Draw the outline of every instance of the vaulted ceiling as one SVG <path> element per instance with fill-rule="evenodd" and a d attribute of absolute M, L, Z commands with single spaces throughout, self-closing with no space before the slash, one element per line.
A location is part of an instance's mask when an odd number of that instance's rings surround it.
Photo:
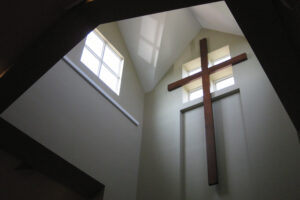
<path fill-rule="evenodd" d="M 128 0 L 123 2 L 108 1 L 104 2 L 99 0 L 90 1 L 78 0 L 51 0 L 39 1 L 35 0 L 25 1 L 19 0 L 15 1 L 1 1 L 0 6 L 0 22 L 1 26 L 0 37 L 0 74 L 3 68 L 12 67 L 0 80 L 0 89 L 1 93 L 0 112 L 2 112 L 60 59 L 92 30 L 100 24 L 115 21 L 166 11 L 193 6 L 210 2 L 217 2 L 213 0 L 169 0 L 163 1 L 159 0 L 141 1 Z M 298 85 L 298 74 L 300 50 L 300 2 L 295 0 L 247 0 L 243 1 L 237 0 L 226 0 L 227 4 L 254 51 L 297 129 L 300 130 L 300 91 Z"/>
<path fill-rule="evenodd" d="M 205 28 L 214 30 L 222 32 L 234 34 L 239 35 L 243 35 L 243 34 L 232 14 L 225 2 L 226 1 L 221 1 L 213 3 L 205 4 L 197 6 L 190 7 L 190 9 L 201 26 Z"/>
<path fill-rule="evenodd" d="M 148 92 L 154 88 L 156 84 L 173 64 L 173 62 L 180 54 L 191 40 L 199 31 L 201 27 L 193 16 L 190 10 L 186 9 L 181 9 L 173 11 L 166 12 L 120 21 L 119 26 L 126 43 L 138 75 L 145 91 Z"/>
<path fill-rule="evenodd" d="M 243 35 L 243 34 L 229 9 L 224 1 L 200 5 L 192 7 L 154 14 L 119 21 L 118 23 L 122 34 L 126 43 L 140 80 L 146 93 L 152 90 L 170 68 L 175 60 L 183 51 L 190 41 L 195 37 L 202 27 L 232 34 Z"/>

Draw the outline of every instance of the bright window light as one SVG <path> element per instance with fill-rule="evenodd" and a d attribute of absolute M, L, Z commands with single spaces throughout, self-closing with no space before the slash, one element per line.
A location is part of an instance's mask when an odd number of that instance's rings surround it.
<path fill-rule="evenodd" d="M 191 91 L 190 90 L 189 96 L 189 100 L 193 100 L 199 98 L 203 96 L 203 89 L 202 88 L 198 88 L 198 89 Z"/>
<path fill-rule="evenodd" d="M 119 91 L 121 82 L 121 78 L 123 67 L 124 59 L 101 34 L 97 31 L 93 31 L 89 33 L 86 39 L 85 48 L 84 46 L 81 58 L 81 62 L 112 90 L 119 95 Z"/>
<path fill-rule="evenodd" d="M 96 75 L 98 75 L 99 70 L 99 66 L 100 62 L 98 58 L 93 55 L 87 48 L 84 48 L 83 51 L 81 58 L 81 62 L 83 62 L 87 67 L 88 68 Z"/>
<path fill-rule="evenodd" d="M 216 90 L 220 90 L 224 88 L 228 87 L 232 85 L 234 85 L 234 78 L 232 77 L 231 77 L 218 81 L 216 81 Z"/>
<path fill-rule="evenodd" d="M 232 57 L 228 56 L 227 56 L 220 58 L 213 61 L 213 64 L 216 65 L 221 63 L 225 61 L 230 59 Z"/>
<path fill-rule="evenodd" d="M 100 36 L 97 36 L 95 32 L 91 32 L 87 37 L 86 42 L 86 46 L 88 46 L 97 56 L 101 57 L 103 48 L 104 46 L 105 45 L 103 40 L 98 37 Z"/>
<path fill-rule="evenodd" d="M 210 73 L 209 77 L 210 87 L 209 89 L 211 93 L 217 91 L 235 84 L 233 76 L 233 69 L 231 65 L 229 65 L 221 69 Z M 203 96 L 202 81 L 201 77 L 188 83 L 183 87 L 183 103 L 199 98 Z M 231 59 L 229 46 L 227 45 L 208 53 L 208 68 L 214 67 L 214 66 L 224 62 Z M 182 78 L 193 75 L 202 71 L 201 66 L 201 57 L 197 57 L 187 62 L 182 65 Z"/>
<path fill-rule="evenodd" d="M 189 76 L 197 73 L 202 71 L 201 67 L 197 68 L 188 72 L 188 74 Z"/>
<path fill-rule="evenodd" d="M 104 61 L 115 73 L 119 73 L 119 71 L 121 64 L 121 58 L 108 46 L 106 46 L 105 49 L 104 57 Z"/>
<path fill-rule="evenodd" d="M 109 86 L 112 90 L 116 90 L 118 82 L 118 78 L 107 68 L 103 65 L 102 64 L 100 75 L 100 79 L 108 85 L 106 86 Z"/>

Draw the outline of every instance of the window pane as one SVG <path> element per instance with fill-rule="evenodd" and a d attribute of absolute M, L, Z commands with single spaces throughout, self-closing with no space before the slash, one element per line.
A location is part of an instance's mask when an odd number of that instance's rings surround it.
<path fill-rule="evenodd" d="M 232 77 L 225 79 L 221 81 L 218 81 L 216 84 L 216 90 L 219 90 L 225 88 L 229 86 L 234 85 L 234 78 Z"/>
<path fill-rule="evenodd" d="M 190 100 L 193 100 L 199 98 L 203 96 L 203 89 L 198 89 L 198 90 L 190 92 Z"/>
<path fill-rule="evenodd" d="M 81 58 L 81 62 L 85 64 L 87 68 L 89 68 L 94 74 L 98 75 L 99 65 L 99 60 L 86 48 L 84 48 L 83 51 Z"/>
<path fill-rule="evenodd" d="M 120 58 L 116 53 L 114 53 L 112 49 L 107 45 L 105 48 L 104 57 L 104 61 L 115 73 L 119 75 L 119 71 L 121 59 Z"/>
<path fill-rule="evenodd" d="M 86 44 L 94 53 L 100 57 L 101 57 L 102 53 L 102 51 L 104 43 L 96 34 L 97 33 L 92 32 L 90 33 L 89 33 L 86 40 Z"/>
<path fill-rule="evenodd" d="M 221 58 L 220 58 L 216 60 L 213 62 L 215 66 L 216 65 L 219 64 L 225 61 L 230 59 L 231 57 L 230 56 L 226 56 Z"/>
<path fill-rule="evenodd" d="M 118 78 L 113 74 L 103 65 L 102 64 L 100 75 L 100 79 L 108 86 L 114 91 L 117 92 L 117 90 Z"/>
<path fill-rule="evenodd" d="M 202 70 L 200 66 L 199 68 L 197 68 L 188 72 L 189 76 L 197 73 L 201 71 Z"/>

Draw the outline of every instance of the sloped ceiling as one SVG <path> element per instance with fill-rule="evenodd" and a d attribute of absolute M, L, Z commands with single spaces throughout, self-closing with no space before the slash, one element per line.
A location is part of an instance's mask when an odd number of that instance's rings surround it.
<path fill-rule="evenodd" d="M 190 7 L 189 9 L 191 10 L 198 22 L 205 28 L 223 32 L 239 35 L 243 35 L 243 34 L 235 19 L 234 18 L 229 9 L 224 1 L 214 3 L 206 4 L 199 6 Z"/>
<path fill-rule="evenodd" d="M 138 75 L 145 92 L 148 92 L 152 90 L 173 64 L 174 60 L 179 56 L 191 40 L 195 37 L 202 27 L 219 31 L 235 34 L 242 35 L 242 33 L 234 18 L 223 0 L 219 2 L 213 3 L 187 8 L 170 11 L 161 13 L 123 20 L 118 22 L 122 34 L 136 69 Z"/>
<path fill-rule="evenodd" d="M 118 22 L 121 31 L 132 59 L 136 68 L 137 73 L 145 91 L 146 92 L 151 91 L 157 83 L 163 76 L 171 66 L 173 62 L 180 54 L 191 40 L 199 31 L 201 27 L 190 11 L 187 9 L 180 9 L 174 11 L 166 12 L 150 15 L 139 17 L 121 21 Z"/>

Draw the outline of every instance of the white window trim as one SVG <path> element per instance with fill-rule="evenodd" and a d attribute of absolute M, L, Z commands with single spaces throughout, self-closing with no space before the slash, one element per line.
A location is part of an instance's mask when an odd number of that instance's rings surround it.
<path fill-rule="evenodd" d="M 235 82 L 233 74 L 226 76 L 219 79 L 213 81 L 213 83 L 214 91 L 218 91 L 216 87 L 217 83 L 218 83 L 227 79 L 232 78 L 233 78 L 234 82 L 235 85 Z M 221 90 L 223 89 L 218 89 Z"/>
<path fill-rule="evenodd" d="M 226 56 L 221 57 L 217 59 L 212 62 L 214 64 L 212 66 L 219 64 L 228 60 L 232 58 L 231 57 L 230 55 L 226 55 Z M 222 60 L 222 62 L 219 61 Z"/>
<path fill-rule="evenodd" d="M 227 45 L 208 54 L 209 60 L 208 59 L 209 65 L 208 66 L 209 68 L 213 66 L 222 59 L 222 63 L 223 62 L 231 58 L 229 46 Z M 187 70 L 191 68 L 188 66 L 194 66 L 197 64 L 194 62 L 201 62 L 201 58 L 197 58 L 192 60 L 182 65 L 182 77 L 184 78 L 193 75 L 195 71 L 199 71 L 197 73 L 202 71 L 201 66 L 196 67 L 191 70 Z M 216 79 L 218 77 L 210 77 L 210 91 L 211 93 L 217 91 L 216 84 L 221 81 L 222 81 L 231 77 L 234 79 L 233 73 L 232 71 L 230 75 L 226 75 L 222 78 Z M 190 94 L 194 91 L 199 90 L 197 89 L 202 88 L 202 85 L 198 84 L 200 85 L 192 89 L 188 89 L 190 86 L 182 89 L 185 90 L 183 98 L 183 102 L 185 103 L 187 101 L 191 101 L 190 96 Z M 220 57 L 219 56 L 220 54 L 224 55 Z"/>
<path fill-rule="evenodd" d="M 192 93 L 196 91 L 201 90 L 203 91 L 203 87 L 201 86 L 199 87 L 198 87 L 188 91 L 188 101 L 192 101 L 191 96 Z M 203 97 L 203 93 L 202 96 L 195 99 L 197 99 Z M 195 100 L 194 98 L 193 100 Z"/>
<path fill-rule="evenodd" d="M 97 29 L 94 29 L 93 31 L 98 38 L 103 42 L 103 45 L 101 51 L 101 57 L 98 56 L 86 43 L 87 37 L 86 37 L 83 49 L 83 51 L 85 47 L 91 54 L 97 58 L 99 62 L 98 71 L 96 75 L 99 80 L 105 84 L 107 87 L 118 95 L 120 94 L 121 82 L 122 75 L 123 71 L 124 62 L 124 58 L 119 52 Z M 118 74 L 111 69 L 108 64 L 105 63 L 104 59 L 104 55 L 106 46 L 111 49 L 113 53 L 115 53 L 119 58 L 120 56 L 121 61 L 119 65 L 119 74 Z M 118 81 L 117 88 L 113 89 L 108 86 L 100 77 L 100 73 L 101 71 L 102 65 L 117 78 Z"/>

